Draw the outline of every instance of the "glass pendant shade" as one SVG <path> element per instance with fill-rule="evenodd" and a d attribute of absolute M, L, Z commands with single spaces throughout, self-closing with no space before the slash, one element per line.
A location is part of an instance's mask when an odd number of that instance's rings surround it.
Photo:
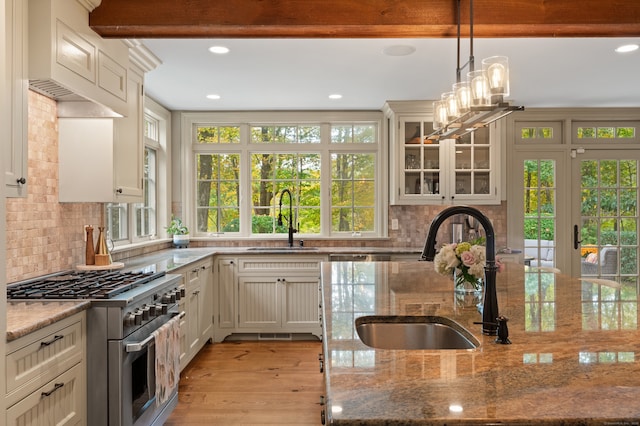
<path fill-rule="evenodd" d="M 458 110 L 456 97 L 454 92 L 447 92 L 442 94 L 442 99 L 445 103 L 447 115 L 447 121 L 450 122 L 454 121 L 458 118 L 459 114 Z"/>
<path fill-rule="evenodd" d="M 489 92 L 489 85 L 487 77 L 483 70 L 477 70 L 468 73 L 468 80 L 471 90 L 471 106 L 487 106 L 491 105 L 491 98 Z"/>
<path fill-rule="evenodd" d="M 493 96 L 509 96 L 509 71 L 508 58 L 505 56 L 492 56 L 482 60 L 483 71 L 486 73 L 489 86 L 490 94 Z"/>
<path fill-rule="evenodd" d="M 469 83 L 465 81 L 466 82 L 458 82 L 453 85 L 453 90 L 455 94 L 456 98 L 458 111 L 460 115 L 465 114 L 470 110 L 471 100 L 471 92 L 470 88 Z"/>
<path fill-rule="evenodd" d="M 433 104 L 433 115 L 434 117 L 433 122 L 433 126 L 434 130 L 438 130 L 444 128 L 447 124 L 447 113 L 446 106 L 444 101 L 434 101 Z"/>

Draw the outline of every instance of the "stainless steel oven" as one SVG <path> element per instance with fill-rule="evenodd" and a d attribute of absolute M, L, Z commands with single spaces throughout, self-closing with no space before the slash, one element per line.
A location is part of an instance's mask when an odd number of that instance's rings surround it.
<path fill-rule="evenodd" d="M 180 276 L 151 271 L 124 272 L 114 271 L 68 271 L 7 285 L 8 299 L 19 300 L 50 299 L 60 300 L 83 299 L 92 301 L 87 314 L 87 424 L 93 426 L 161 426 L 177 404 L 177 383 L 162 404 L 157 404 L 155 370 L 156 348 L 154 332 L 170 321 L 178 321 L 178 302 L 184 295 L 185 290 Z"/>
<path fill-rule="evenodd" d="M 156 377 L 155 372 L 156 346 L 152 333 L 164 322 L 161 321 L 138 330 L 122 340 L 111 340 L 108 344 L 109 376 L 109 401 L 119 401 L 119 403 L 109 404 L 109 418 L 120 419 L 119 424 L 125 426 L 162 425 L 177 403 L 177 387 L 173 390 L 166 403 L 158 407 L 156 395 Z M 174 319 L 183 315 L 169 312 Z"/>

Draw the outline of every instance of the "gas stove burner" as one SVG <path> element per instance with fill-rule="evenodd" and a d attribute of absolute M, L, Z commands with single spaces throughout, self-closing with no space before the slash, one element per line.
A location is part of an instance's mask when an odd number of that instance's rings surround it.
<path fill-rule="evenodd" d="M 66 274 L 64 275 L 54 276 L 47 278 L 44 279 L 45 281 L 50 282 L 62 282 L 75 280 L 81 277 L 79 275 L 71 274 Z"/>
<path fill-rule="evenodd" d="M 82 271 L 81 271 L 68 271 L 57 274 L 29 280 L 7 286 L 7 298 L 11 300 L 22 299 L 34 300 L 39 299 L 56 299 L 60 300 L 69 299 L 111 299 L 127 291 L 145 284 L 157 278 L 164 276 L 165 272 Z"/>

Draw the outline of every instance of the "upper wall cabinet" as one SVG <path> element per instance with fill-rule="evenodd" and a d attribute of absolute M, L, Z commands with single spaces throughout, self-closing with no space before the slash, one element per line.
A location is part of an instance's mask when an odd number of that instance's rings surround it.
<path fill-rule="evenodd" d="M 127 74 L 129 67 L 129 49 L 122 40 L 110 39 L 103 39 L 88 26 L 89 4 L 75 0 L 29 0 L 29 83 L 31 88 L 53 99 L 70 101 L 89 100 L 105 108 L 103 116 L 126 116 L 128 111 L 127 98 Z"/>
<path fill-rule="evenodd" d="M 113 142 L 114 154 L 114 178 L 115 202 L 143 202 L 144 156 L 143 122 L 144 116 L 144 72 L 133 65 L 129 70 L 127 87 L 128 93 L 128 106 L 127 117 L 115 119 L 114 124 L 114 138 Z"/>
<path fill-rule="evenodd" d="M 27 2 L 20 0 L 7 0 L 4 5 L 5 9 L 5 55 L 3 63 L 5 67 L 8 96 L 3 96 L 4 108 L 7 112 L 5 132 L 3 136 L 4 143 L 2 159 L 4 163 L 6 195 L 10 197 L 25 197 L 27 193 L 27 133 L 28 85 L 27 73 L 28 67 L 28 39 L 27 35 L 28 23 L 28 15 Z"/>
<path fill-rule="evenodd" d="M 494 139 L 496 133 L 489 128 L 482 128 L 460 138 L 435 141 L 426 137 L 433 132 L 431 106 L 428 102 L 390 102 L 385 105 L 385 113 L 389 119 L 390 151 L 390 204 L 401 205 L 437 204 L 442 205 L 465 204 L 500 204 L 499 182 L 497 162 L 499 158 L 498 144 Z"/>
<path fill-rule="evenodd" d="M 145 46 L 134 41 L 127 41 L 131 51 L 131 60 L 127 75 L 127 105 L 126 116 L 121 118 L 97 117 L 91 118 L 59 117 L 59 202 L 109 202 L 126 203 L 143 201 L 144 156 L 144 137 L 143 130 L 144 108 L 144 74 L 157 66 L 160 62 Z M 67 107 L 65 102 L 60 102 L 59 109 Z"/>

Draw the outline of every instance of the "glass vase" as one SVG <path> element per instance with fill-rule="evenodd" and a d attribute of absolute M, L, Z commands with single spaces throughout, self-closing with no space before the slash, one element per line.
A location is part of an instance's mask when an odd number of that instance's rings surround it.
<path fill-rule="evenodd" d="M 454 270 L 454 288 L 455 292 L 460 293 L 481 293 L 483 286 L 483 282 L 482 278 L 474 278 L 472 281 L 466 280 L 464 274 L 458 273 Z"/>

